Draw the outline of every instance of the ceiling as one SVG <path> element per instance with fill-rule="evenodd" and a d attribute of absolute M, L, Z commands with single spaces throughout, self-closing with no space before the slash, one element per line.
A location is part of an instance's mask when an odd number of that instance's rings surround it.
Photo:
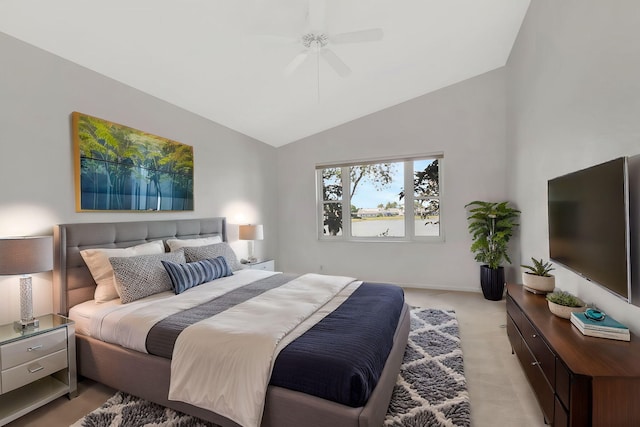
<path fill-rule="evenodd" d="M 328 45 L 352 70 L 349 76 L 341 77 L 314 54 L 289 76 L 283 71 L 303 48 L 300 38 L 309 28 L 307 19 L 310 0 L 93 0 L 0 0 L 0 31 L 261 141 L 277 147 L 311 135 L 505 65 L 529 4 L 530 0 L 312 0 L 325 2 L 324 32 L 329 35 L 372 28 L 382 28 L 385 37 L 379 42 Z"/>

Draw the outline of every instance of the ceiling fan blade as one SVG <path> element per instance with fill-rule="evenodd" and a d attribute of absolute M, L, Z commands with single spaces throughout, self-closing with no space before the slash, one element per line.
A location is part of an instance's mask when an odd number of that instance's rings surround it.
<path fill-rule="evenodd" d="M 382 28 L 374 28 L 372 29 L 342 33 L 334 35 L 329 38 L 332 43 L 350 43 L 367 42 L 378 41 L 382 39 L 384 34 Z"/>
<path fill-rule="evenodd" d="M 351 70 L 332 50 L 328 49 L 324 49 L 320 52 L 322 56 L 329 65 L 335 70 L 338 75 L 342 77 L 346 77 L 350 75 Z"/>
<path fill-rule="evenodd" d="M 303 50 L 295 56 L 293 60 L 285 67 L 284 72 L 285 76 L 288 77 L 292 75 L 305 61 L 309 56 L 308 50 Z"/>
<path fill-rule="evenodd" d="M 308 18 L 308 22 L 310 31 L 320 32 L 324 31 L 325 27 L 326 0 L 309 0 Z"/>

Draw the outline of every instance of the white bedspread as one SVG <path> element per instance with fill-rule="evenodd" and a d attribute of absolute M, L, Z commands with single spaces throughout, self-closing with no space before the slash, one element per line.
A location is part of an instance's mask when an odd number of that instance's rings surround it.
<path fill-rule="evenodd" d="M 240 287 L 275 274 L 274 272 L 247 269 L 235 272 L 233 276 L 225 277 L 190 289 L 186 292 L 176 295 L 169 291 L 147 297 L 143 299 L 126 304 L 122 304 L 119 299 L 103 303 L 88 301 L 72 308 L 68 316 L 73 320 L 83 317 L 83 325 L 89 323 L 89 336 L 107 342 L 120 345 L 127 348 L 146 353 L 146 338 L 151 327 L 164 318 L 180 311 L 194 307 L 205 301 Z"/>
<path fill-rule="evenodd" d="M 245 427 L 258 427 L 261 421 L 265 398 L 273 363 L 277 354 L 278 343 L 290 332 L 320 309 L 353 281 L 353 278 L 307 274 L 235 306 L 211 318 L 199 322 L 186 328 L 179 336 L 174 347 L 169 399 L 183 401 L 220 414 Z"/>
<path fill-rule="evenodd" d="M 259 426 L 263 410 L 266 390 L 275 358 L 279 351 L 341 305 L 363 283 L 349 278 L 314 274 L 301 277 L 226 311 L 232 313 L 234 318 L 219 315 L 188 327 L 177 340 L 173 355 L 172 372 L 176 361 L 176 353 L 183 336 L 195 336 L 196 342 L 182 347 L 182 353 L 191 351 L 192 361 L 181 359 L 180 365 L 191 366 L 201 365 L 199 371 L 177 373 L 180 380 L 171 379 L 171 399 L 184 401 L 226 416 L 244 426 Z M 178 296 L 169 291 L 126 304 L 116 300 L 105 303 L 85 302 L 72 308 L 68 316 L 74 320 L 81 320 L 85 326 L 77 332 L 111 343 L 146 353 L 146 337 L 152 326 L 166 317 L 182 310 L 194 307 L 217 296 L 277 273 L 258 270 L 241 270 L 230 276 L 192 288 Z M 229 330 L 232 323 L 239 323 L 240 335 L 230 331 L 231 338 L 236 339 L 243 335 L 247 341 L 246 345 L 237 343 L 232 346 L 225 338 L 217 337 L 222 344 L 212 344 L 210 337 L 198 340 L 207 329 L 221 321 L 218 332 Z M 252 360 L 240 361 L 241 356 L 248 354 L 251 360 L 257 348 L 264 350 L 264 358 L 251 370 L 243 368 Z M 215 353 L 222 348 L 225 355 Z M 210 374 L 216 376 L 214 384 Z M 208 357 L 205 362 L 200 355 Z M 313 291 L 318 285 L 321 290 Z"/>

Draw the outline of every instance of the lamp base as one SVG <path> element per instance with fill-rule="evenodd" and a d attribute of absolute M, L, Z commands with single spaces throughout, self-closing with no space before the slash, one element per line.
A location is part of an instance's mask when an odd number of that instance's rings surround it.
<path fill-rule="evenodd" d="M 29 329 L 35 329 L 39 328 L 39 319 L 35 319 L 25 320 L 15 321 L 14 324 L 14 329 L 15 329 L 19 331 L 23 331 Z"/>
<path fill-rule="evenodd" d="M 248 243 L 248 259 L 249 263 L 254 263 L 258 260 L 257 259 L 254 255 L 254 242 L 253 240 L 249 240 Z"/>
<path fill-rule="evenodd" d="M 21 320 L 14 323 L 14 328 L 19 331 L 23 331 L 29 329 L 37 329 L 39 326 L 39 320 L 34 318 L 33 314 L 32 293 L 32 281 L 31 276 L 26 275 L 20 278 L 20 314 Z"/>

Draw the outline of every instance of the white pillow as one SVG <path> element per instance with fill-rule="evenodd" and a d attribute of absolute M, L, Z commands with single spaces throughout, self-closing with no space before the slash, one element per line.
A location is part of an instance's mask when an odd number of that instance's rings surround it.
<path fill-rule="evenodd" d="M 190 239 L 167 239 L 166 243 L 172 253 L 181 248 L 186 247 L 194 247 L 205 246 L 217 243 L 222 243 L 222 236 L 213 236 L 209 237 Z"/>
<path fill-rule="evenodd" d="M 163 242 L 159 240 L 130 247 L 124 248 L 98 248 L 81 250 L 80 253 L 91 273 L 97 285 L 94 295 L 95 302 L 105 302 L 114 299 L 119 298 L 115 285 L 115 278 L 111 263 L 109 261 L 109 257 L 128 257 L 140 255 L 158 254 L 165 252 Z"/>

